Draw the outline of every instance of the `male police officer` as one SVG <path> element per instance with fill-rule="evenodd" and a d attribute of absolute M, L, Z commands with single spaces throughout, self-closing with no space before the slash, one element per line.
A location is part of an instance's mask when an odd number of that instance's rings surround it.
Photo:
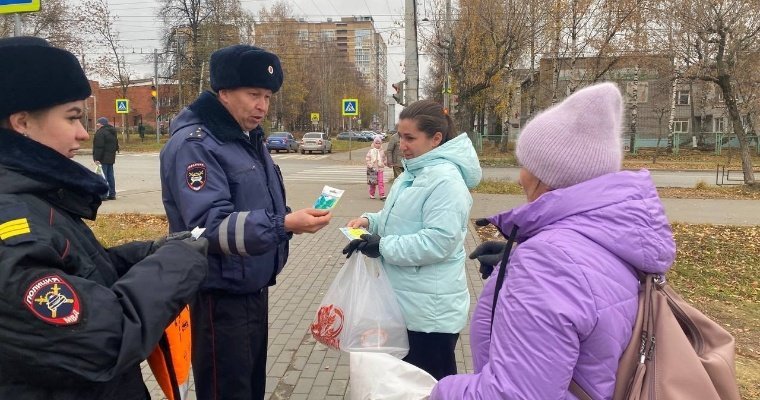
<path fill-rule="evenodd" d="M 282 86 L 283 74 L 278 56 L 259 48 L 246 45 L 235 45 L 215 51 L 210 58 L 211 92 L 207 91 L 175 118 L 170 127 L 172 136 L 160 155 L 163 199 L 171 231 L 181 231 L 198 226 L 206 228 L 204 236 L 210 240 L 208 276 L 196 301 L 192 306 L 193 368 L 198 399 L 263 399 L 265 392 L 265 375 L 268 315 L 268 286 L 273 285 L 288 256 L 288 242 L 293 233 L 314 233 L 329 223 L 331 215 L 323 210 L 305 209 L 293 212 L 286 206 L 283 181 L 279 167 L 274 164 L 264 144 L 260 124 L 268 111 L 270 98 Z"/>

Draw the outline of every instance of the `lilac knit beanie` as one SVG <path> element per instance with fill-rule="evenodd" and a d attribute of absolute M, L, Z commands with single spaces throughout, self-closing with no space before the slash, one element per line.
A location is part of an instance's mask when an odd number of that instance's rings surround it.
<path fill-rule="evenodd" d="M 539 114 L 528 123 L 522 131 L 517 143 L 516 154 L 520 164 L 545 184 L 554 189 L 565 188 L 621 169 L 622 150 L 621 145 L 621 135 L 623 107 L 621 94 L 617 86 L 609 82 L 590 86 L 578 91 L 560 103 Z"/>

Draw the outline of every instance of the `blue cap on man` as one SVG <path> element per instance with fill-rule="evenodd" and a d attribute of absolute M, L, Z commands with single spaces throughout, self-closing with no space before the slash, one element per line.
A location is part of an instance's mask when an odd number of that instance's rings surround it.
<path fill-rule="evenodd" d="M 210 83 L 213 90 L 231 89 L 239 87 L 253 87 L 269 89 L 274 93 L 280 89 L 284 77 L 279 58 L 274 54 L 258 47 L 247 45 L 234 45 L 217 50 L 212 54 L 210 60 Z"/>

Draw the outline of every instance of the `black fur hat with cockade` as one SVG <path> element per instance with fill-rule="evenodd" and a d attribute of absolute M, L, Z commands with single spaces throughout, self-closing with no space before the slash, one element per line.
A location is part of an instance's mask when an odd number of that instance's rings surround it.
<path fill-rule="evenodd" d="M 210 60 L 210 83 L 213 90 L 231 89 L 241 87 L 252 87 L 269 89 L 274 93 L 278 91 L 282 84 L 284 77 L 279 58 L 274 54 L 258 47 L 247 45 L 234 45 L 217 50 L 212 54 Z"/>

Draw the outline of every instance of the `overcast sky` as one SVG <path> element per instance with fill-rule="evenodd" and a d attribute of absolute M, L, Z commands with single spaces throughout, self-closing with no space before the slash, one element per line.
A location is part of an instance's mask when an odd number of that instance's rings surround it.
<path fill-rule="evenodd" d="M 289 0 L 294 16 L 298 18 L 304 18 L 309 21 L 324 21 L 328 18 L 336 19 L 342 16 L 350 16 L 369 15 L 373 16 L 376 30 L 381 33 L 387 45 L 388 57 L 387 73 L 389 92 L 391 83 L 404 79 L 403 72 L 404 53 L 403 40 L 404 35 L 403 26 L 393 21 L 403 21 L 404 0 Z M 119 17 L 117 26 L 124 44 L 128 62 L 132 65 L 139 76 L 153 76 L 153 67 L 146 54 L 152 54 L 153 49 L 160 46 L 159 36 L 161 31 L 160 22 L 156 16 L 158 1 L 152 0 L 109 0 L 110 9 Z M 257 16 L 262 7 L 271 7 L 274 2 L 270 0 L 241 0 L 242 6 Z M 423 1 L 418 0 L 418 18 L 422 19 L 429 12 Z M 420 75 L 423 80 L 427 69 L 427 58 L 422 55 L 420 61 Z M 425 29 L 423 22 L 420 29 Z M 71 0 L 76 3 L 80 0 Z"/>

